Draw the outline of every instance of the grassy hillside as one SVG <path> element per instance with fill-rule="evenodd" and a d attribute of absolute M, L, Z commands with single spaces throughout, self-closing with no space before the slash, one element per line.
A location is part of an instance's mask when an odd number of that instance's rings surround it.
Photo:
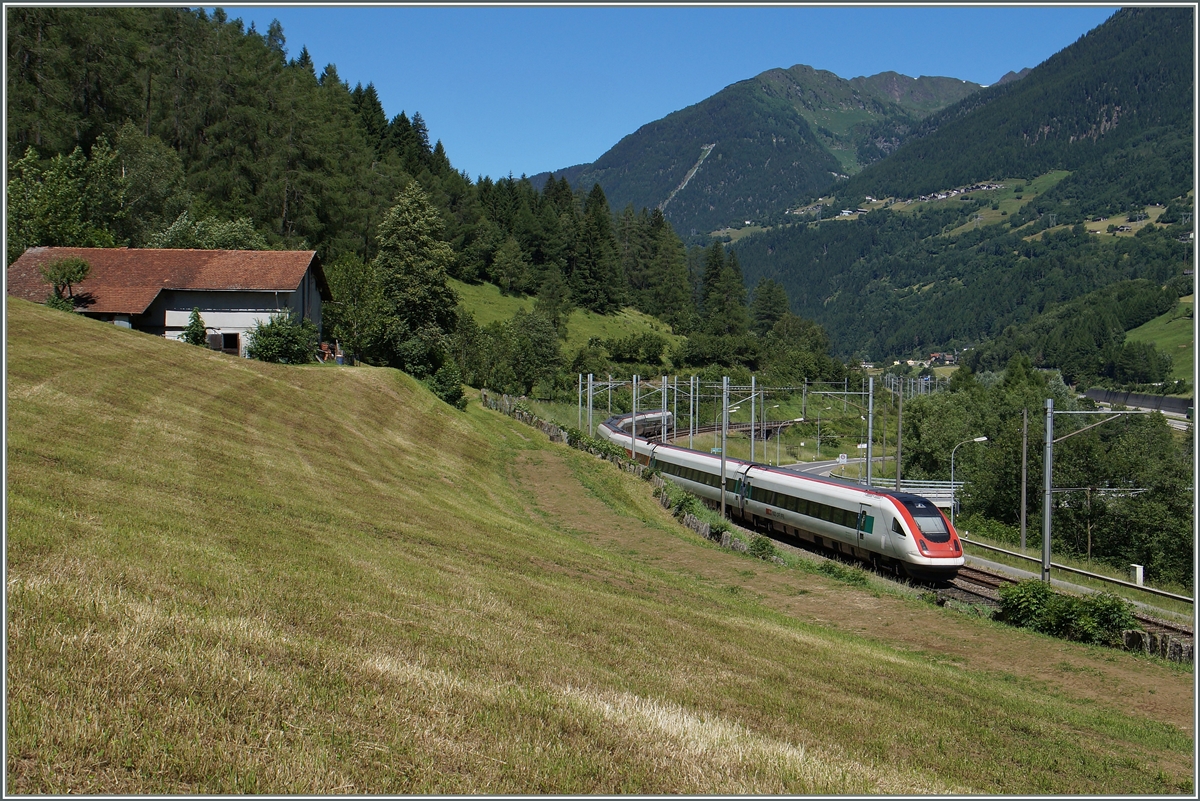
<path fill-rule="evenodd" d="M 1192 673 L 1144 658 L 1056 641 L 944 610 L 890 589 L 854 585 L 719 550 L 677 526 L 649 495 L 648 485 L 474 404 L 456 413 L 404 375 L 388 369 L 280 366 L 249 362 L 11 300 L 7 307 L 7 791 L 14 793 L 897 793 L 1186 793 L 1192 791 Z"/>
<path fill-rule="evenodd" d="M 566 353 L 574 353 L 584 346 L 590 338 L 620 338 L 647 332 L 657 333 L 674 346 L 685 338 L 673 334 L 669 326 L 656 318 L 628 307 L 613 315 L 602 315 L 583 309 L 575 309 L 568 322 L 568 336 L 562 347 Z M 460 298 L 460 307 L 473 314 L 480 327 L 498 321 L 508 320 L 521 308 L 532 312 L 534 298 L 502 295 L 498 287 L 491 283 L 469 284 L 452 279 L 448 282 Z"/>
<path fill-rule="evenodd" d="M 1180 299 L 1179 305 L 1174 309 L 1128 332 L 1125 337 L 1131 341 L 1153 343 L 1160 350 L 1171 355 L 1173 362 L 1172 378 L 1189 381 L 1193 380 L 1195 364 L 1193 311 L 1194 307 L 1194 296 L 1190 295 Z"/>

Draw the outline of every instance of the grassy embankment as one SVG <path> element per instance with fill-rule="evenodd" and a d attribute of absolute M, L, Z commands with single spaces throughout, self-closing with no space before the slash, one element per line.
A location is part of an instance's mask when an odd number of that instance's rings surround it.
<path fill-rule="evenodd" d="M 474 404 L 458 414 L 391 369 L 266 366 L 8 300 L 6 790 L 15 793 L 665 793 L 1148 793 L 1192 790 L 1191 674 L 1142 657 L 1064 643 L 719 550 L 676 525 L 649 495 L 646 484 Z"/>
<path fill-rule="evenodd" d="M 1152 343 L 1162 352 L 1169 354 L 1174 362 L 1170 378 L 1190 381 L 1194 380 L 1195 357 L 1193 316 L 1194 294 L 1180 298 L 1179 304 L 1172 310 L 1126 333 L 1126 340 Z"/>

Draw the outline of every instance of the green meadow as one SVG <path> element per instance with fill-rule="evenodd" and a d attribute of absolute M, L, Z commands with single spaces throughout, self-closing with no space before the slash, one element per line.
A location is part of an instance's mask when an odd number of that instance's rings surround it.
<path fill-rule="evenodd" d="M 479 405 L 454 411 L 405 374 L 383 368 L 275 365 L 243 360 L 9 299 L 7 307 L 6 792 L 16 794 L 464 794 L 542 794 L 1193 794 L 1192 672 L 1156 659 L 1059 641 L 939 607 L 874 583 L 859 586 L 722 550 L 678 525 L 652 498 L 650 485 Z"/>
<path fill-rule="evenodd" d="M 1171 379 L 1193 381 L 1195 363 L 1193 314 L 1194 306 L 1194 295 L 1189 295 L 1182 298 L 1174 309 L 1126 333 L 1127 340 L 1152 343 L 1161 351 L 1170 355 L 1173 362 Z"/>

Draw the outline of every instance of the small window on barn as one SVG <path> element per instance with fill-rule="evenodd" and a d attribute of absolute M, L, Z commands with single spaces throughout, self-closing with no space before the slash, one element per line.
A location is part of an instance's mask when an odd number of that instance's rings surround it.
<path fill-rule="evenodd" d="M 240 352 L 239 345 L 239 335 L 236 333 L 225 333 L 221 335 L 222 337 L 222 350 L 235 354 Z"/>

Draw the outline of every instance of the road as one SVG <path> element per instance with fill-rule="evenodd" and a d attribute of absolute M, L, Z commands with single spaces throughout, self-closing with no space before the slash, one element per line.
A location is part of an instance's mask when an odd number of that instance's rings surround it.
<path fill-rule="evenodd" d="M 783 468 L 794 472 L 805 473 L 823 476 L 830 476 L 832 470 L 837 468 L 840 463 L 835 459 L 810 462 L 804 462 L 780 465 Z M 848 458 L 846 464 L 850 465 L 865 463 L 865 458 Z"/>

